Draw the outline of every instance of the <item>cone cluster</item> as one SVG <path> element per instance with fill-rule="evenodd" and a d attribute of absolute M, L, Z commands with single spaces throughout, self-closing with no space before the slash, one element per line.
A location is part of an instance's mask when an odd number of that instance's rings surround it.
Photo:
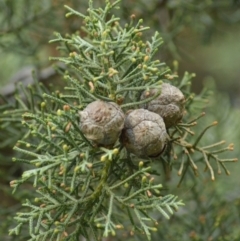
<path fill-rule="evenodd" d="M 80 128 L 85 137 L 95 145 L 109 147 L 113 146 L 118 139 L 121 142 L 129 152 L 134 154 L 139 157 L 154 157 L 159 155 L 163 150 L 166 144 L 168 138 L 167 129 L 177 124 L 181 120 L 184 110 L 185 98 L 181 91 L 176 87 L 166 83 L 162 84 L 161 94 L 153 100 L 141 106 L 141 109 L 130 110 L 125 114 L 119 105 L 114 102 L 106 102 L 101 100 L 97 100 L 87 105 L 85 109 L 79 112 L 80 118 Z M 152 89 L 149 91 L 144 91 L 141 96 L 141 101 L 156 94 L 157 89 Z"/>

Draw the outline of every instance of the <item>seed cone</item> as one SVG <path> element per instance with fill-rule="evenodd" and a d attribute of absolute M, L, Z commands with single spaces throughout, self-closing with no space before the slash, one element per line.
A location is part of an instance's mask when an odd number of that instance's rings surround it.
<path fill-rule="evenodd" d="M 112 102 L 107 102 L 98 100 L 89 104 L 84 110 L 79 112 L 80 118 L 80 128 L 85 137 L 92 142 L 97 145 L 107 146 L 112 145 L 116 142 L 123 128 L 124 124 L 124 114 L 120 107 L 116 103 Z"/>
<path fill-rule="evenodd" d="M 164 119 L 164 121 L 167 129 L 168 128 L 176 124 L 182 119 L 185 103 L 185 99 L 183 93 L 177 88 L 167 83 L 163 83 L 162 86 L 161 94 L 155 99 L 145 104 L 144 104 L 143 108 L 158 114 Z M 154 95 L 155 95 L 158 90 L 156 89 L 152 89 L 149 91 L 144 91 L 141 96 L 141 100 L 148 98 Z"/>
<path fill-rule="evenodd" d="M 121 137 L 121 141 L 128 151 L 134 154 L 139 157 L 147 157 L 156 156 L 162 152 L 168 137 L 163 119 L 157 114 L 144 109 L 137 109 L 130 112 L 126 115 L 124 126 Z"/>

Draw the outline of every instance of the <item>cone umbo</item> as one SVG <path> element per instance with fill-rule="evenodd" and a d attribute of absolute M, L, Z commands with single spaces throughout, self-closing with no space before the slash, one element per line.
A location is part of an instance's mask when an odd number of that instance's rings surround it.
<path fill-rule="evenodd" d="M 128 151 L 134 154 L 139 157 L 150 157 L 159 155 L 163 150 L 167 140 L 168 135 L 167 134 L 164 122 L 161 116 L 155 113 L 149 111 L 145 109 L 137 109 L 127 113 L 125 118 L 124 127 L 121 137 L 121 141 Z"/>
<path fill-rule="evenodd" d="M 163 118 L 166 126 L 168 128 L 172 126 L 177 124 L 182 118 L 184 109 L 185 102 L 185 98 L 182 92 L 176 87 L 167 83 L 163 83 L 162 86 L 161 93 L 158 97 L 151 101 L 145 104 L 142 107 L 148 110 L 158 114 Z M 152 90 L 147 90 L 143 92 L 141 96 L 141 100 L 148 98 L 156 94 L 158 90 L 159 89 L 150 89 Z"/>
<path fill-rule="evenodd" d="M 124 114 L 120 107 L 116 103 L 112 102 L 108 102 L 97 100 L 87 105 L 85 109 L 79 112 L 80 118 L 80 128 L 85 137 L 92 142 L 97 145 L 107 146 L 112 145 L 116 142 L 123 128 L 124 124 Z"/>

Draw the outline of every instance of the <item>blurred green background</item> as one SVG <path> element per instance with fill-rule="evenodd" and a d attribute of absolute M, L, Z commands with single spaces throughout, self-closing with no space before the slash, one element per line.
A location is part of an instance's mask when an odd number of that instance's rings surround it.
<path fill-rule="evenodd" d="M 163 37 L 164 43 L 157 56 L 162 61 L 173 67 L 173 63 L 176 59 L 179 64 L 178 72 L 181 77 L 185 71 L 196 73 L 192 86 L 194 92 L 199 93 L 203 87 L 208 87 L 214 92 L 209 100 L 209 107 L 205 110 L 207 114 L 203 126 L 217 119 L 220 124 L 207 134 L 204 141 L 218 141 L 224 139 L 229 143 L 235 142 L 235 149 L 232 157 L 240 157 L 240 58 L 240 0 L 138 0 L 122 0 L 116 13 L 120 17 L 123 24 L 129 21 L 132 14 L 136 15 L 136 19 L 143 18 L 145 26 L 151 27 L 144 38 L 148 38 L 154 31 L 159 31 Z M 31 77 L 31 70 L 35 69 L 39 77 L 44 83 L 49 84 L 53 82 L 61 86 L 61 77 L 51 73 L 43 78 L 44 71 L 51 69 L 52 63 L 48 60 L 50 56 L 59 56 L 56 45 L 47 43 L 53 36 L 54 31 L 64 34 L 81 30 L 81 21 L 75 17 L 66 19 L 64 5 L 68 5 L 77 10 L 83 12 L 87 10 L 88 0 L 44 0 L 40 1 L 22 0 L 15 1 L 7 0 L 0 0 L 0 93 L 8 99 L 14 93 L 6 94 L 6 87 L 17 81 L 24 81 Z M 240 222 L 240 193 L 239 164 L 229 163 L 228 167 L 231 173 L 229 177 L 223 174 L 217 178 L 216 183 L 209 183 L 209 179 L 202 175 L 197 180 L 189 178 L 177 190 L 176 185 L 179 179 L 173 170 L 173 178 L 165 184 L 171 192 L 186 197 L 186 207 L 169 222 L 160 220 L 162 227 L 156 236 L 156 241 L 160 237 L 164 240 L 220 240 L 240 240 L 239 226 Z M 12 163 L 11 158 L 16 155 L 11 149 L 23 131 L 20 126 L 17 133 L 4 127 L 4 123 L 0 121 L 1 128 L 0 133 L 0 193 L 1 197 L 0 206 L 0 236 L 5 238 L 1 240 L 15 240 L 7 237 L 6 233 L 11 223 L 11 216 L 19 207 L 19 203 L 28 195 L 26 190 L 20 192 L 13 197 L 9 185 L 9 181 L 16 178 L 21 174 L 23 167 Z M 100 6 L 104 4 L 104 0 L 93 0 L 94 4 Z M 4 110 L 2 97 L 0 101 L 0 113 Z"/>

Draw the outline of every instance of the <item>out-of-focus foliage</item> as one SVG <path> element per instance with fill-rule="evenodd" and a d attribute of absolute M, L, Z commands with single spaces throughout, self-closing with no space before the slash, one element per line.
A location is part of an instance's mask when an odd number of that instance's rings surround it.
<path fill-rule="evenodd" d="M 147 1 L 143 0 L 135 1 L 123 0 L 120 7 L 120 16 L 125 23 L 133 13 L 138 19 L 143 17 L 145 26 L 151 26 L 151 31 L 159 31 L 164 39 L 166 51 L 161 53 L 165 59 L 171 62 L 172 57 L 176 59 L 194 58 L 189 50 L 189 46 L 194 48 L 202 43 L 209 43 L 213 36 L 218 35 L 231 31 L 230 25 L 237 26 L 240 21 L 240 2 L 237 0 L 206 0 L 202 1 L 194 0 L 151 0 Z M 25 0 L 14 1 L 0 0 L 0 20 L 1 24 L 0 29 L 0 52 L 6 56 L 9 61 L 10 59 L 13 65 L 9 66 L 1 59 L 0 64 L 8 69 L 8 73 L 1 72 L 0 76 L 8 77 L 13 74 L 16 69 L 30 62 L 38 66 L 44 66 L 48 65 L 46 58 L 51 53 L 57 54 L 54 46 L 49 46 L 48 42 L 51 38 L 53 31 L 61 33 L 72 33 L 80 29 L 79 23 L 74 18 L 67 20 L 63 17 L 65 12 L 63 5 L 67 5 L 79 11 L 84 11 L 87 7 L 87 1 L 69 0 L 44 0 L 40 2 Z M 104 4 L 104 0 L 94 0 L 94 4 L 99 6 Z M 24 59 L 20 58 L 24 54 Z"/>

